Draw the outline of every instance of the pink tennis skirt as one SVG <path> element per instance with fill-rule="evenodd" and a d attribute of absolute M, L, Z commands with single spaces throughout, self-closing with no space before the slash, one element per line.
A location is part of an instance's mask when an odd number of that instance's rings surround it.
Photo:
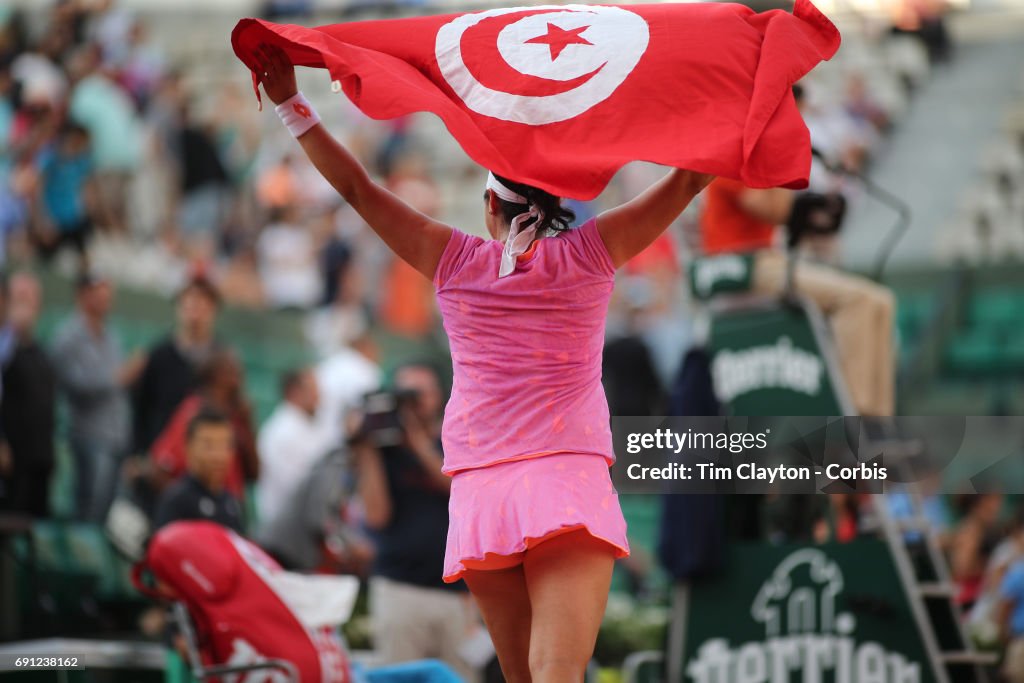
<path fill-rule="evenodd" d="M 455 473 L 452 478 L 449 511 L 450 520 L 446 548 L 443 580 L 448 583 L 458 581 L 466 570 L 496 570 L 520 564 L 526 551 L 542 542 L 565 532 L 584 528 L 594 537 L 611 545 L 617 558 L 629 555 L 625 521 L 610 475 L 608 461 L 602 456 L 579 454 L 556 454 L 502 463 Z"/>

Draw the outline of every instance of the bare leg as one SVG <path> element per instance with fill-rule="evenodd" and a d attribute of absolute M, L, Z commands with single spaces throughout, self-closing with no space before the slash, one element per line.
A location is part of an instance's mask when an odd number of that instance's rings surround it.
<path fill-rule="evenodd" d="M 529 647 L 529 666 L 533 683 L 567 683 L 583 681 L 587 664 L 591 658 L 608 597 L 615 555 L 609 545 L 592 537 L 583 529 L 555 537 L 527 551 L 523 565 L 532 611 L 532 623 Z"/>
<path fill-rule="evenodd" d="M 531 606 L 522 564 L 505 569 L 495 570 L 475 570 L 466 572 L 463 577 L 476 601 L 495 647 L 504 677 L 508 683 L 531 683 L 529 661 L 531 630 Z"/>

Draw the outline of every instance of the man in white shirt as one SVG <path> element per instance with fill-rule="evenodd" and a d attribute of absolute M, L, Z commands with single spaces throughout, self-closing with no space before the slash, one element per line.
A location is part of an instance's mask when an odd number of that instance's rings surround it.
<path fill-rule="evenodd" d="M 347 436 L 346 421 L 353 410 L 361 408 L 366 394 L 379 390 L 382 382 L 382 373 L 377 361 L 377 349 L 369 333 L 365 332 L 353 340 L 350 345 L 341 347 L 318 364 L 315 371 L 322 398 L 319 409 L 319 418 L 333 441 L 341 443 Z"/>
<path fill-rule="evenodd" d="M 322 285 L 319 267 L 319 246 L 311 229 L 300 222 L 297 210 L 293 207 L 275 210 L 271 223 L 265 227 L 257 242 L 257 250 L 260 274 L 268 301 L 273 307 L 306 309 L 318 304 L 322 295 Z"/>
<path fill-rule="evenodd" d="M 258 439 L 258 449 L 261 466 L 261 475 L 258 483 L 257 500 L 260 526 L 264 527 L 278 516 L 313 467 L 333 446 L 330 432 L 317 417 L 320 395 L 317 379 L 309 368 L 287 372 L 282 379 L 282 401 L 261 428 Z"/>

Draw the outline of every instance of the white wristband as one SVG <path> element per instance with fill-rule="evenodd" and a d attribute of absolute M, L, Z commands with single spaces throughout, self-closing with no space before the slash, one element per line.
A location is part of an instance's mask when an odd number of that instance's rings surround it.
<path fill-rule="evenodd" d="M 300 91 L 280 104 L 274 109 L 293 137 L 298 138 L 320 122 L 320 117 L 309 102 Z"/>

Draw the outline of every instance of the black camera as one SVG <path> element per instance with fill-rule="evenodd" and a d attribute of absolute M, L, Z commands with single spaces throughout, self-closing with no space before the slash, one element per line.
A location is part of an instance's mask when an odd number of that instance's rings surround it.
<path fill-rule="evenodd" d="M 403 442 L 404 430 L 401 420 L 401 413 L 408 408 L 413 407 L 419 399 L 419 392 L 415 390 L 399 390 L 394 392 L 384 391 L 371 393 L 365 396 L 363 406 L 363 418 L 359 427 L 349 440 L 354 443 L 367 442 L 379 448 L 398 445 Z"/>
<path fill-rule="evenodd" d="M 805 235 L 827 235 L 839 232 L 848 207 L 845 197 L 838 193 L 803 192 L 796 195 L 790 215 L 786 223 L 788 235 L 787 243 L 790 248 L 796 246 Z"/>

